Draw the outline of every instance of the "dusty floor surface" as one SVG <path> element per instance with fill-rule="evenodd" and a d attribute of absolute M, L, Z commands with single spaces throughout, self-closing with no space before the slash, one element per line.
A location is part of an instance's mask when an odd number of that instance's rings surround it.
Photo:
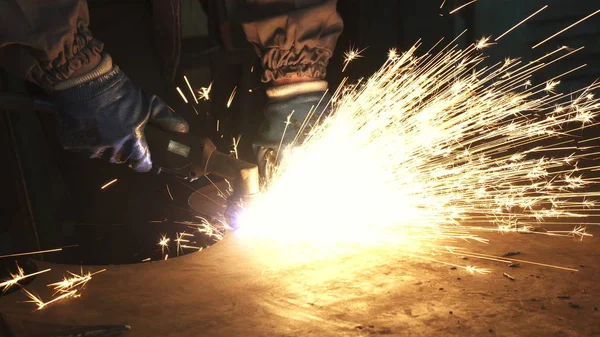
<path fill-rule="evenodd" d="M 600 230 L 590 229 L 595 236 L 579 240 L 535 235 L 495 234 L 485 235 L 492 241 L 488 244 L 464 243 L 469 250 L 499 256 L 511 251 L 521 252 L 515 258 L 576 268 L 575 272 L 522 263 L 514 269 L 504 263 L 445 256 L 444 260 L 463 265 L 472 265 L 492 269 L 489 275 L 476 275 L 444 265 L 395 254 L 388 249 L 377 249 L 332 260 L 309 263 L 296 262 L 279 265 L 265 263 L 265 256 L 256 258 L 256 249 L 245 244 L 234 234 L 202 252 L 164 261 L 133 265 L 109 266 L 107 271 L 94 277 L 84 290 L 81 298 L 64 300 L 34 313 L 31 303 L 17 303 L 26 299 L 19 291 L 0 298 L 0 311 L 15 327 L 22 320 L 59 324 L 129 324 L 132 330 L 122 335 L 127 337 L 142 336 L 180 337 L 193 336 L 358 336 L 380 335 L 401 336 L 600 336 Z M 46 284 L 59 280 L 67 269 L 78 271 L 80 266 L 53 266 L 51 272 L 42 275 L 26 288 L 48 298 L 52 293 Z M 38 336 L 33 324 L 21 324 L 15 330 L 17 336 Z M 514 280 L 504 277 L 507 272 Z"/>

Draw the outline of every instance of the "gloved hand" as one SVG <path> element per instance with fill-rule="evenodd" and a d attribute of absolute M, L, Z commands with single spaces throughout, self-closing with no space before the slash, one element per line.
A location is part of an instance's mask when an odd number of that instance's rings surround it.
<path fill-rule="evenodd" d="M 253 144 L 259 168 L 263 177 L 269 178 L 276 161 L 281 161 L 282 152 L 290 145 L 296 146 L 301 144 L 316 122 L 321 121 L 329 114 L 331 95 L 326 93 L 327 81 L 312 81 L 284 85 L 267 89 L 269 100 L 265 109 L 265 120 L 259 130 L 257 138 Z"/>
<path fill-rule="evenodd" d="M 144 134 L 144 128 L 149 123 L 157 126 L 166 131 L 186 133 L 190 130 L 186 121 L 172 112 L 168 106 L 156 96 L 147 94 L 130 80 L 117 66 L 113 66 L 109 55 L 104 55 L 100 66 L 90 73 L 76 78 L 64 89 L 65 83 L 57 85 L 51 96 L 59 111 L 59 137 L 65 149 L 85 152 L 92 158 L 106 159 L 113 163 L 126 163 L 138 172 L 148 172 L 152 167 L 150 153 Z"/>

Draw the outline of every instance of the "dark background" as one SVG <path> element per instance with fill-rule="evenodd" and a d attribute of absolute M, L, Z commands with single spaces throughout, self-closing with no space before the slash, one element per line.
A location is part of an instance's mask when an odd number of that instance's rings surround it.
<path fill-rule="evenodd" d="M 192 191 L 208 183 L 204 179 L 189 186 L 172 179 L 133 172 L 125 167 L 107 164 L 62 151 L 54 134 L 55 120 L 52 114 L 32 110 L 26 103 L 9 109 L 0 99 L 0 206 L 0 254 L 52 248 L 73 244 L 80 246 L 40 257 L 52 261 L 95 264 L 140 262 L 143 252 L 154 250 L 159 233 L 181 231 L 172 221 L 193 220 L 194 213 L 188 208 L 187 200 Z M 152 7 L 149 1 L 135 0 L 125 1 L 91 0 L 90 7 L 93 34 L 105 43 L 115 62 L 136 82 L 149 92 L 159 95 L 189 121 L 195 133 L 210 136 L 223 151 L 230 151 L 232 138 L 241 135 L 240 152 L 242 158 L 251 161 L 251 140 L 262 119 L 262 109 L 265 103 L 264 87 L 260 82 L 260 64 L 253 50 L 245 41 L 240 27 L 232 22 L 229 26 L 232 44 L 225 47 L 222 36 L 214 35 L 219 21 L 227 21 L 228 15 L 216 2 L 204 2 L 204 8 L 195 0 L 183 1 L 182 16 L 183 52 L 175 83 L 166 79 L 161 69 L 152 29 Z M 592 18 L 535 50 L 530 46 L 599 8 L 596 0 L 481 0 L 453 15 L 447 13 L 467 1 L 450 0 L 440 9 L 441 0 L 339 0 L 338 8 L 346 24 L 328 69 L 330 86 L 334 89 L 344 76 L 356 79 L 375 72 L 385 59 L 389 48 L 407 49 L 421 37 L 425 51 L 442 37 L 449 41 L 466 28 L 470 30 L 457 42 L 462 46 L 487 35 L 498 35 L 546 4 L 550 5 L 548 9 L 501 40 L 499 44 L 486 51 L 492 63 L 510 56 L 531 60 L 564 45 L 576 48 L 585 45 L 585 50 L 537 74 L 534 80 L 538 82 L 585 63 L 586 68 L 563 79 L 562 91 L 584 87 L 600 77 L 599 46 L 600 16 Z M 198 114 L 178 96 L 174 88 L 178 86 L 187 94 L 188 90 L 183 80 L 184 73 L 196 89 L 214 81 L 211 99 L 196 106 Z M 0 92 L 35 94 L 37 90 L 3 72 L 0 78 Z M 343 52 L 351 46 L 365 48 L 364 57 L 354 61 L 342 75 Z M 237 85 L 237 94 L 230 109 L 225 106 L 231 92 Z M 104 191 L 99 187 L 116 177 L 119 181 Z M 216 131 L 216 120 L 220 120 L 220 132 Z M 174 200 L 166 192 L 168 184 Z M 162 225 L 152 222 L 166 220 Z"/>

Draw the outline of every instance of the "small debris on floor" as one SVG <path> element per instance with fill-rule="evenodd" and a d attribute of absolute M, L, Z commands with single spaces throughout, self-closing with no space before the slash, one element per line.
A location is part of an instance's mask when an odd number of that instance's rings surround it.
<path fill-rule="evenodd" d="M 439 291 L 443 291 L 445 289 L 443 288 L 439 288 Z"/>
<path fill-rule="evenodd" d="M 546 308 L 543 304 L 541 307 L 541 310 L 545 310 Z"/>
<path fill-rule="evenodd" d="M 458 280 L 461 280 L 461 278 L 459 277 L 455 278 Z"/>
<path fill-rule="evenodd" d="M 511 251 L 506 253 L 502 256 L 507 257 L 514 256 L 522 254 L 519 252 L 521 251 Z"/>
<path fill-rule="evenodd" d="M 468 257 L 464 256 L 462 256 L 461 259 L 466 260 L 468 260 Z"/>
<path fill-rule="evenodd" d="M 573 303 L 570 303 L 568 304 L 570 308 L 574 308 L 577 309 L 581 308 L 581 306 L 577 304 Z"/>
<path fill-rule="evenodd" d="M 593 308 L 594 311 L 598 311 L 598 307 L 597 306 Z"/>
<path fill-rule="evenodd" d="M 376 327 L 374 325 L 370 325 L 369 324 L 368 328 L 372 329 Z"/>
<path fill-rule="evenodd" d="M 489 329 L 488 331 L 489 333 L 493 333 L 495 331 L 493 329 Z"/>
<path fill-rule="evenodd" d="M 361 330 L 363 329 L 363 326 L 359 325 L 354 328 Z"/>
<path fill-rule="evenodd" d="M 516 280 L 515 279 L 514 277 L 506 273 L 503 273 L 503 276 L 507 278 L 512 281 Z"/>
<path fill-rule="evenodd" d="M 453 311 L 449 311 L 449 314 L 452 315 L 453 315 Z"/>
<path fill-rule="evenodd" d="M 566 295 L 560 295 L 562 296 L 557 296 L 558 299 L 570 299 L 570 296 Z"/>
<path fill-rule="evenodd" d="M 518 263 L 510 263 L 508 266 L 508 267 L 515 268 L 519 267 L 521 265 Z"/>
<path fill-rule="evenodd" d="M 582 264 L 580 264 L 580 268 L 584 268 L 585 266 Z"/>
<path fill-rule="evenodd" d="M 458 267 L 452 267 L 449 269 L 454 270 L 458 269 L 456 268 Z"/>

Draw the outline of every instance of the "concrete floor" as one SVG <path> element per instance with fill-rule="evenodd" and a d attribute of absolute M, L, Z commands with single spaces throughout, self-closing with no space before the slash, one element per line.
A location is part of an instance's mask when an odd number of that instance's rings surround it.
<path fill-rule="evenodd" d="M 19 291 L 0 298 L 0 312 L 13 322 L 21 320 L 70 325 L 107 324 L 128 324 L 133 329 L 122 336 L 143 336 L 179 337 L 194 336 L 355 336 L 381 335 L 400 336 L 600 336 L 600 253 L 598 236 L 579 240 L 535 235 L 489 234 L 490 244 L 464 243 L 470 251 L 498 255 L 511 251 L 521 251 L 515 258 L 576 268 L 579 272 L 574 272 L 527 264 L 511 269 L 504 263 L 445 256 L 446 261 L 489 268 L 493 271 L 486 275 L 473 275 L 460 269 L 398 255 L 388 249 L 371 249 L 360 254 L 306 264 L 301 262 L 271 265 L 252 247 L 231 232 L 223 241 L 201 252 L 163 261 L 133 265 L 109 266 L 107 271 L 93 277 L 79 299 L 69 299 L 35 312 L 31 303 L 16 303 L 26 299 Z M 51 296 L 46 284 L 59 280 L 67 269 L 78 271 L 80 266 L 52 265 L 52 271 L 42 275 L 26 288 L 46 298 Z M 32 324 L 23 324 L 16 336 L 37 336 Z M 503 276 L 504 271 L 513 276 L 514 281 Z"/>

